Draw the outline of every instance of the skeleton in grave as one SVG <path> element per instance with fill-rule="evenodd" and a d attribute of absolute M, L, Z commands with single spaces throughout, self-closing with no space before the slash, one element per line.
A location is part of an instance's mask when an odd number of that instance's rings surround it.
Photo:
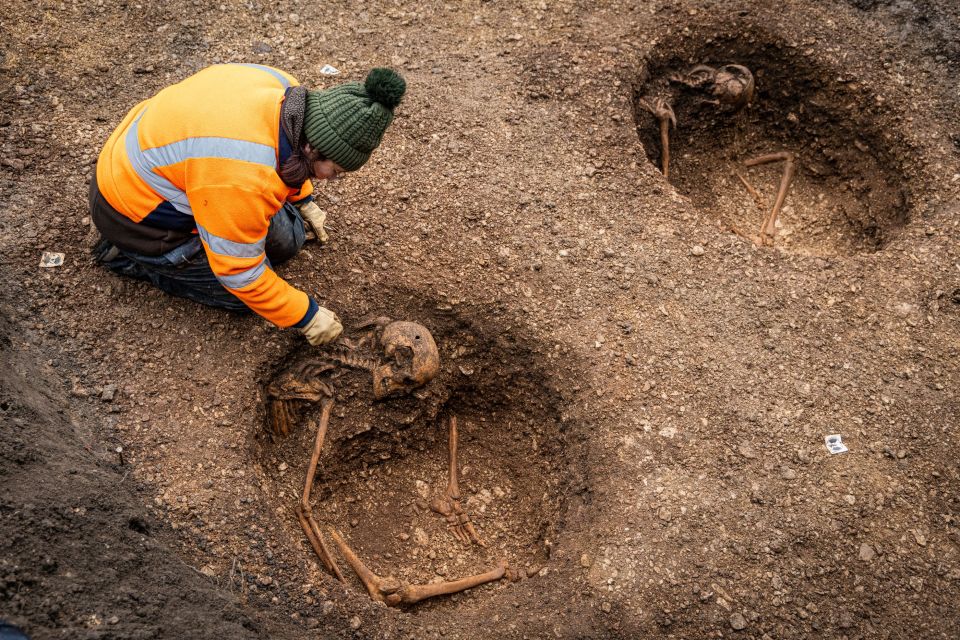
<path fill-rule="evenodd" d="M 294 425 L 298 405 L 304 403 L 320 403 L 321 416 L 301 498 L 296 508 L 298 520 L 313 549 L 326 569 L 343 582 L 344 577 L 324 539 L 310 502 L 310 496 L 334 401 L 335 390 L 331 382 L 347 368 L 363 370 L 371 373 L 374 399 L 378 400 L 408 392 L 430 382 L 439 371 L 439 354 L 431 334 L 424 326 L 411 322 L 392 322 L 386 318 L 378 318 L 357 327 L 364 334 L 356 341 L 345 338 L 324 348 L 323 353 L 291 364 L 266 386 L 268 425 L 274 437 L 286 436 Z M 389 577 L 379 577 L 367 568 L 337 531 L 330 529 L 330 534 L 341 553 L 360 578 L 371 597 L 392 606 L 410 605 L 431 597 L 459 592 L 504 577 L 507 566 L 502 563 L 488 572 L 452 581 L 425 585 L 411 585 Z M 451 415 L 449 443 L 449 481 L 446 493 L 431 503 L 431 508 L 445 517 L 455 538 L 461 542 L 483 544 L 469 518 L 461 509 L 458 483 L 456 418 Z"/>
<path fill-rule="evenodd" d="M 665 178 L 669 179 L 669 128 L 678 125 L 673 105 L 690 94 L 698 102 L 714 105 L 737 112 L 752 101 L 754 93 L 754 78 L 749 69 L 740 65 L 729 64 L 716 69 L 705 65 L 698 65 L 684 73 L 676 73 L 653 80 L 647 84 L 647 93 L 637 99 L 637 106 L 653 115 L 659 124 L 662 156 L 662 171 Z"/>
<path fill-rule="evenodd" d="M 269 425 L 274 436 L 286 436 L 294 423 L 296 407 L 303 402 L 316 403 L 334 397 L 330 380 L 342 374 L 344 369 L 364 370 L 371 374 L 374 399 L 379 400 L 413 390 L 432 380 L 439 370 L 439 357 L 433 337 L 426 328 L 416 323 L 401 321 L 394 322 L 382 317 L 365 322 L 354 329 L 363 333 L 358 340 L 344 339 L 326 346 L 320 355 L 312 355 L 289 366 L 268 384 L 267 391 Z"/>
<path fill-rule="evenodd" d="M 647 85 L 645 94 L 636 100 L 637 107 L 650 113 L 658 123 L 660 135 L 662 172 L 665 179 L 669 179 L 670 150 L 669 133 L 671 126 L 676 128 L 677 120 L 673 106 L 680 100 L 690 97 L 702 104 L 710 104 L 729 113 L 736 113 L 752 102 L 755 91 L 755 84 L 752 72 L 742 65 L 729 64 L 716 68 L 705 65 L 696 65 L 687 72 L 675 73 L 651 81 Z M 773 208 L 763 221 L 757 235 L 744 234 L 734 228 L 739 235 L 747 237 L 759 245 L 772 245 L 776 229 L 776 220 L 796 171 L 795 154 L 784 151 L 764 155 L 744 161 L 744 166 L 749 167 L 780 161 L 784 162 L 784 172 Z M 758 193 L 740 173 L 736 174 L 758 202 L 763 201 Z"/>

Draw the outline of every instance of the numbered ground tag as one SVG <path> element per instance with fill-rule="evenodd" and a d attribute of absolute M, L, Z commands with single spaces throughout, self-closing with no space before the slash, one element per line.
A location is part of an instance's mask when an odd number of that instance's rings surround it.
<path fill-rule="evenodd" d="M 840 434 L 836 434 L 834 435 L 829 435 L 825 437 L 825 444 L 831 454 L 836 454 L 849 451 L 843 442 Z"/>

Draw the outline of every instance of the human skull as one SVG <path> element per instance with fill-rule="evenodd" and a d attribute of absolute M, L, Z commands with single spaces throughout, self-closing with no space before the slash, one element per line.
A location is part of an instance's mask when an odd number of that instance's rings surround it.
<path fill-rule="evenodd" d="M 753 100 L 755 86 L 753 74 L 745 66 L 730 64 L 719 67 L 713 80 L 712 93 L 720 103 L 731 106 L 735 109 L 740 109 Z"/>
<path fill-rule="evenodd" d="M 741 109 L 753 100 L 755 87 L 754 76 L 748 68 L 737 64 L 729 64 L 716 68 L 701 64 L 695 66 L 687 72 L 674 74 L 669 77 L 669 81 L 682 84 L 692 89 L 708 94 L 710 98 L 708 102 L 732 107 L 735 111 Z"/>
<path fill-rule="evenodd" d="M 439 370 L 439 354 L 433 337 L 425 327 L 417 323 L 406 321 L 395 321 L 384 327 L 380 339 L 380 345 L 382 349 L 382 363 L 373 369 L 373 382 L 374 398 L 380 399 L 419 387 L 427 383 L 435 377 Z"/>
<path fill-rule="evenodd" d="M 687 72 L 671 76 L 671 80 L 675 82 L 679 82 L 695 89 L 703 89 L 712 87 L 716 79 L 717 71 L 715 68 L 703 64 L 697 65 Z"/>

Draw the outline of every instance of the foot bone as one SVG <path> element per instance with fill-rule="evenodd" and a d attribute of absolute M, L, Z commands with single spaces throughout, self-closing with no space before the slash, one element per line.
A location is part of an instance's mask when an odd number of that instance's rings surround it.
<path fill-rule="evenodd" d="M 440 497 L 434 498 L 430 504 L 430 509 L 444 516 L 452 533 L 457 540 L 466 544 L 474 543 L 484 547 L 486 546 L 474 527 L 469 517 L 463 510 L 460 503 L 460 496 L 458 480 L 458 462 L 457 449 L 458 437 L 456 416 L 451 415 L 449 423 L 449 477 L 447 491 Z"/>

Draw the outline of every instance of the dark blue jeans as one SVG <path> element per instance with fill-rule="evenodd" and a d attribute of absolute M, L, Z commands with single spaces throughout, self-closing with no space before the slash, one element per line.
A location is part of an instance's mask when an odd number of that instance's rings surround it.
<path fill-rule="evenodd" d="M 250 309 L 218 281 L 211 268 L 199 237 L 194 237 L 183 244 L 160 256 L 147 256 L 121 250 L 106 240 L 102 240 L 94 250 L 96 260 L 115 273 L 149 282 L 167 293 L 208 305 L 233 311 L 244 312 Z M 304 223 L 296 207 L 286 202 L 271 220 L 264 247 L 269 265 L 278 265 L 290 259 L 299 252 L 305 241 Z"/>

